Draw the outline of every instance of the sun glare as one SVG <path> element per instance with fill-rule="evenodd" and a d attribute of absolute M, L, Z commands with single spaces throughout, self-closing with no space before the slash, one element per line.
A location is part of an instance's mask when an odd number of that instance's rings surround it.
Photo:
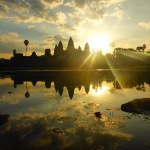
<path fill-rule="evenodd" d="M 92 95 L 95 96 L 101 95 L 105 93 L 108 89 L 108 87 L 106 86 L 101 86 L 103 87 L 99 87 L 95 89 L 94 90 L 91 86 L 92 89 L 91 90 Z"/>
<path fill-rule="evenodd" d="M 101 51 L 105 53 L 108 52 L 110 49 L 110 44 L 109 37 L 106 35 L 100 35 L 93 37 L 89 42 L 89 43 L 91 51 L 98 50 L 103 50 Z"/>

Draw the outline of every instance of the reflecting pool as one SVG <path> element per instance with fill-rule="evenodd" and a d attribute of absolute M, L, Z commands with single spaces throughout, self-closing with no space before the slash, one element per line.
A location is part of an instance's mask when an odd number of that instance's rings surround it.
<path fill-rule="evenodd" d="M 98 71 L 26 71 L 4 72 L 0 72 L 0 150 L 9 150 L 13 149 L 18 150 L 35 149 L 50 150 L 48 149 L 57 150 L 103 150 L 129 150 L 131 149 L 146 150 L 150 149 L 150 132 L 149 128 L 150 124 L 150 71 L 126 70 L 115 70 L 111 71 L 107 70 L 100 70 Z M 139 100 L 133 102 L 135 99 Z"/>

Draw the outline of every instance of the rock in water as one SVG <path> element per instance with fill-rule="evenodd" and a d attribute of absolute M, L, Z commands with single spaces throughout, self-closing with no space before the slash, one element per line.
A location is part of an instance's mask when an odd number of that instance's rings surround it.
<path fill-rule="evenodd" d="M 100 112 L 96 112 L 94 113 L 97 118 L 101 118 L 102 113 Z"/>
<path fill-rule="evenodd" d="M 150 98 L 144 98 L 140 99 L 135 99 L 127 103 L 121 105 L 121 110 L 125 111 L 126 112 L 136 113 L 140 113 L 144 111 L 150 111 Z"/>

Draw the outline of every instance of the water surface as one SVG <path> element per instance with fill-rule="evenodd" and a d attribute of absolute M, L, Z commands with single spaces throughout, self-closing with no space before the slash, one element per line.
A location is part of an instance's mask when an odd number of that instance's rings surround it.
<path fill-rule="evenodd" d="M 121 105 L 135 99 L 150 98 L 150 78 L 149 80 L 150 72 L 146 71 L 117 70 L 109 71 L 104 70 L 102 71 L 42 71 L 18 72 L 0 73 L 0 142 L 0 149 L 10 150 L 11 149 L 57 149 L 78 149 L 82 150 L 87 149 L 91 150 L 100 149 L 118 149 L 122 150 L 133 149 L 138 149 L 145 150 L 150 149 L 150 133 L 149 128 L 150 122 L 149 111 L 143 111 L 139 113 L 125 112 L 121 110 Z M 100 115 L 95 115 L 96 112 Z"/>

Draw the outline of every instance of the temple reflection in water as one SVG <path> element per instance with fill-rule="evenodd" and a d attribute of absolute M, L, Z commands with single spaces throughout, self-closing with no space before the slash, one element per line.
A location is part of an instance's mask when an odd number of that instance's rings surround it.
<path fill-rule="evenodd" d="M 47 88 L 51 88 L 51 84 L 54 83 L 55 91 L 61 96 L 63 95 L 64 87 L 66 87 L 68 91 L 68 94 L 71 100 L 73 98 L 75 89 L 78 88 L 79 92 L 83 86 L 85 91 L 88 95 L 89 89 L 90 91 L 90 86 L 95 90 L 101 87 L 103 81 L 108 82 L 112 82 L 115 89 L 130 88 L 134 88 L 134 87 L 138 90 L 146 91 L 144 84 L 145 83 L 150 84 L 150 78 L 149 80 L 150 72 L 146 72 L 142 71 L 141 72 L 125 70 L 123 71 L 116 70 L 112 71 L 84 71 L 55 71 L 51 72 L 47 71 L 43 72 L 38 71 L 36 72 L 16 72 L 1 74 L 1 77 L 5 78 L 6 76 L 11 78 L 14 82 L 14 88 L 17 88 L 17 85 L 24 84 L 26 85 L 26 91 L 25 96 L 27 99 L 30 95 L 30 94 L 28 90 L 28 83 L 31 82 L 33 86 L 36 86 L 37 82 L 45 82 L 45 87 Z"/>
<path fill-rule="evenodd" d="M 0 128 L 1 126 L 0 137 L 1 141 L 0 146 L 3 149 L 34 149 L 38 150 L 49 149 L 53 150 L 60 149 L 64 150 L 69 149 L 83 149 L 90 150 L 103 149 L 112 150 L 116 149 L 120 150 L 131 149 L 138 149 L 147 150 L 150 138 L 149 129 L 149 120 L 150 100 L 149 96 L 150 92 L 150 71 L 138 70 L 116 70 L 78 71 L 48 71 L 50 70 L 41 71 L 35 70 L 37 71 L 24 71 L 2 72 L 0 74 L 0 104 L 1 108 L 0 115 Z M 141 136 L 143 140 L 140 141 Z"/>

